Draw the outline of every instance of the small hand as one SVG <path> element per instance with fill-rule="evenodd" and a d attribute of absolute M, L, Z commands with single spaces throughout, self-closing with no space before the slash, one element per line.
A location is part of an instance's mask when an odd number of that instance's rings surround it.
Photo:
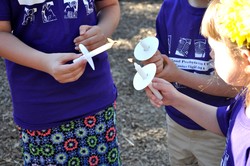
<path fill-rule="evenodd" d="M 100 27 L 96 25 L 97 26 L 82 25 L 79 29 L 79 33 L 80 35 L 74 39 L 75 47 L 76 50 L 79 50 L 78 44 L 83 44 L 88 50 L 89 51 L 93 50 L 107 43 L 107 38 L 102 31 Z"/>
<path fill-rule="evenodd" d="M 150 63 L 155 63 L 157 70 L 156 69 L 156 74 L 160 73 L 161 72 L 162 72 L 164 66 L 163 61 L 163 59 L 161 55 L 160 51 L 157 51 L 151 58 L 147 60 L 142 62 L 145 66 L 146 65 Z"/>
<path fill-rule="evenodd" d="M 154 78 L 152 82 L 153 87 L 156 89 L 162 94 L 163 98 L 162 100 L 158 99 L 152 92 L 149 88 L 145 88 L 146 94 L 150 101 L 152 105 L 156 106 L 157 107 L 161 107 L 163 105 L 172 105 L 178 96 L 178 94 L 179 92 L 174 88 L 172 84 L 168 82 L 163 79 L 159 78 Z"/>
<path fill-rule="evenodd" d="M 73 60 L 79 57 L 80 56 L 79 54 L 69 53 L 52 53 L 54 54 L 49 54 L 48 58 L 47 69 L 48 69 L 47 72 L 59 82 L 61 83 L 65 83 L 72 82 L 77 80 L 81 77 L 85 70 L 86 64 L 86 60 L 79 60 L 78 62 L 69 64 L 68 62 Z"/>
<path fill-rule="evenodd" d="M 182 69 L 179 69 L 173 61 L 167 56 L 162 54 L 163 55 L 161 55 L 164 62 L 163 61 L 164 66 L 163 64 L 163 70 L 160 72 L 156 73 L 156 77 L 162 78 L 168 81 L 169 82 L 178 82 L 179 75 L 178 75 L 181 70 Z"/>

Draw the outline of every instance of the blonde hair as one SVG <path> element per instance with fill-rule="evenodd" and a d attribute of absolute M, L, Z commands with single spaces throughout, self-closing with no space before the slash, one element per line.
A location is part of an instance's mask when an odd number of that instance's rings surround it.
<path fill-rule="evenodd" d="M 220 0 L 212 0 L 209 5 L 204 15 L 201 26 L 201 34 L 206 37 L 209 38 L 211 38 L 217 41 L 223 42 L 230 48 L 235 47 L 236 49 L 237 45 L 236 43 L 231 41 L 229 37 L 223 35 L 220 31 L 217 18 L 219 17 L 218 6 L 219 3 L 220 5 Z"/>
<path fill-rule="evenodd" d="M 233 47 L 244 48 L 250 48 L 250 11 L 249 13 L 250 7 L 250 0 L 212 0 L 204 16 L 202 23 L 201 32 L 205 37 L 209 37 L 215 40 L 224 42 L 229 48 Z"/>
<path fill-rule="evenodd" d="M 250 46 L 250 24 L 247 24 L 249 19 L 248 15 L 245 16 L 244 13 L 247 12 L 249 13 L 250 7 L 250 0 L 212 0 L 209 5 L 205 13 L 202 21 L 201 30 L 201 34 L 207 38 L 211 38 L 217 41 L 225 43 L 231 53 L 234 57 L 238 57 L 240 50 L 245 49 L 249 50 Z M 245 89 L 246 95 L 246 104 L 249 105 L 250 103 L 250 95 L 249 91 L 250 85 L 247 85 L 247 88 Z M 248 6 L 244 6 L 244 2 L 246 2 Z M 241 7 L 248 11 L 242 11 Z M 236 16 L 244 17 L 242 18 L 237 18 Z"/>

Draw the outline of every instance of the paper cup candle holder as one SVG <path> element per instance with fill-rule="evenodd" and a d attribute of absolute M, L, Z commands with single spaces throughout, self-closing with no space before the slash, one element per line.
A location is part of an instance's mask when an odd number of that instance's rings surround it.
<path fill-rule="evenodd" d="M 147 87 L 149 87 L 152 92 L 158 99 L 162 99 L 163 98 L 160 92 L 154 88 L 153 88 L 152 84 L 152 80 L 154 77 L 156 73 L 156 65 L 153 63 L 151 63 L 143 67 L 136 63 L 134 63 L 135 68 L 137 72 L 134 77 L 133 81 L 133 85 L 136 90 L 142 90 Z M 157 38 L 153 37 L 147 37 L 139 42 L 136 46 L 134 51 L 134 55 L 137 60 L 142 61 L 146 60 L 152 57 L 156 52 L 158 48 L 159 42 Z"/>

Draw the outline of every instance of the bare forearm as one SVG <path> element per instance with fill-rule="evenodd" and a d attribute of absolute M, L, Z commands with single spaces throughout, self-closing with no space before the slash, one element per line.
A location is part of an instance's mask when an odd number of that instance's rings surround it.
<path fill-rule="evenodd" d="M 119 2 L 115 0 L 106 0 L 108 1 L 103 1 L 97 2 L 97 10 L 99 11 L 98 13 L 98 17 L 99 23 L 98 21 L 98 26 L 100 26 L 107 37 L 110 37 L 113 33 L 117 27 L 120 19 L 120 9 Z"/>
<path fill-rule="evenodd" d="M 6 32 L 0 32 L 0 39 L 1 37 L 0 44 L 0 53 L 2 57 L 9 60 L 21 65 L 25 66 L 42 71 L 47 72 L 46 62 L 47 60 L 45 54 L 30 47 L 25 44 L 18 39 L 10 33 Z"/>
<path fill-rule="evenodd" d="M 217 134 L 222 135 L 222 133 L 219 127 L 216 115 L 217 109 L 216 107 L 212 106 L 206 104 L 193 99 L 181 93 L 179 93 L 177 98 L 175 98 L 175 102 L 171 105 L 192 119 L 198 124 L 204 128 Z"/>
<path fill-rule="evenodd" d="M 217 115 L 217 107 L 212 106 L 201 102 L 190 97 L 180 92 L 174 88 L 172 84 L 163 79 L 159 78 L 154 78 L 152 82 L 153 87 L 161 92 L 163 99 L 159 99 L 148 89 L 150 88 L 146 88 L 146 93 L 150 100 L 150 101 L 154 106 L 159 107 L 163 105 L 168 105 L 172 106 L 190 118 L 198 124 L 204 128 L 218 134 L 222 135 L 222 133 L 218 124 Z"/>
<path fill-rule="evenodd" d="M 181 84 L 194 89 L 202 92 L 208 94 L 218 96 L 231 97 L 235 97 L 239 92 L 241 88 L 242 87 L 234 87 L 225 83 L 218 75 L 206 75 L 194 73 L 191 73 L 183 70 L 179 70 L 177 79 L 176 83 L 177 82 Z"/>

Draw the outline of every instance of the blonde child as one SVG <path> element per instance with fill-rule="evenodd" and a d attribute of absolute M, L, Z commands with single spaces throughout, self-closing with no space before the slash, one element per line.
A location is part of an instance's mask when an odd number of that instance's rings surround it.
<path fill-rule="evenodd" d="M 236 88 L 226 84 L 223 80 L 216 75 L 212 64 L 213 62 L 210 56 L 210 48 L 207 39 L 200 34 L 200 27 L 203 16 L 209 3 L 209 0 L 164 0 L 161 9 L 158 14 L 156 21 L 156 30 L 159 41 L 159 52 L 150 59 L 143 63 L 156 63 L 157 67 L 157 76 L 171 82 L 178 91 L 204 103 L 216 106 L 225 106 L 231 103 L 238 92 Z M 169 157 L 171 165 L 196 165 L 205 166 L 218 165 L 220 162 L 220 157 L 223 153 L 225 142 L 225 138 L 208 131 L 183 114 L 177 109 L 171 106 L 165 106 L 167 121 L 167 129 Z"/>
<path fill-rule="evenodd" d="M 164 97 L 162 101 L 158 99 L 151 93 L 149 89 L 146 89 L 147 96 L 149 97 L 152 104 L 158 107 L 162 105 L 169 105 L 179 110 L 204 128 L 217 134 L 226 137 L 226 146 L 221 161 L 221 166 L 246 166 L 250 165 L 250 155 L 249 150 L 250 146 L 250 142 L 248 138 L 250 134 L 250 95 L 249 91 L 250 79 L 250 35 L 249 16 L 250 2 L 247 0 L 213 0 L 209 6 L 204 16 L 201 31 L 203 35 L 207 37 L 213 52 L 212 56 L 215 62 L 215 68 L 219 76 L 227 83 L 233 86 L 245 87 L 239 95 L 237 96 L 236 101 L 228 106 L 221 107 L 217 107 L 205 104 L 177 91 L 169 82 L 159 78 L 155 78 L 153 81 L 153 86 L 161 92 Z"/>

